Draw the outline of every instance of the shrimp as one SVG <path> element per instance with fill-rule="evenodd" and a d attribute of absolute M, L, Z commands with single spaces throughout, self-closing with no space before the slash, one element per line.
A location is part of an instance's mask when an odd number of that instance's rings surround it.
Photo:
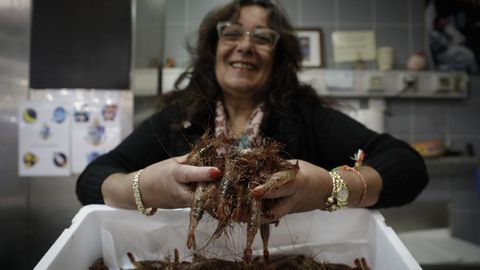
<path fill-rule="evenodd" d="M 259 228 L 261 233 L 264 249 L 264 257 L 267 261 L 269 256 L 268 249 L 269 225 L 261 225 L 261 219 L 264 208 L 263 196 L 267 191 L 278 187 L 294 180 L 298 171 L 298 164 L 292 164 L 280 157 L 281 145 L 270 139 L 264 139 L 262 145 L 248 149 L 241 149 L 235 146 L 232 141 L 223 137 L 217 138 L 204 134 L 193 148 L 187 159 L 187 164 L 198 166 L 216 166 L 223 170 L 224 174 L 220 181 L 197 184 L 190 214 L 190 223 L 187 242 L 187 247 L 196 251 L 195 230 L 203 216 L 205 210 L 219 221 L 210 239 L 217 238 L 224 234 L 225 230 L 230 224 L 243 222 L 247 223 L 247 234 L 243 257 L 246 263 L 252 262 L 252 251 L 251 247 Z M 263 186 L 263 189 L 254 189 L 259 186 Z"/>

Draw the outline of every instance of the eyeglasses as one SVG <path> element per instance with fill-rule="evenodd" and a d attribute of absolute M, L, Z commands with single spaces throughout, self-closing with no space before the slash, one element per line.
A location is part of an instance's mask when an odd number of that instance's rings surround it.
<path fill-rule="evenodd" d="M 253 42 L 258 49 L 268 50 L 272 50 L 276 45 L 279 39 L 279 34 L 275 31 L 271 29 L 267 28 L 255 28 L 249 31 L 246 31 L 243 25 L 226 21 L 228 22 L 221 22 L 217 23 L 217 29 L 220 40 L 230 44 L 236 44 L 242 40 L 246 36 L 250 36 Z"/>

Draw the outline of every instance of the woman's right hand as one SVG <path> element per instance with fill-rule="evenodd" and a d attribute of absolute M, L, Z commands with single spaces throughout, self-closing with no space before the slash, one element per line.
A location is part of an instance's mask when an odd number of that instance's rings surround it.
<path fill-rule="evenodd" d="M 187 155 L 172 158 L 155 163 L 143 169 L 139 178 L 139 187 L 145 207 L 164 208 L 177 208 L 188 207 L 193 200 L 194 192 L 192 183 L 216 180 L 222 176 L 222 171 L 215 167 L 199 167 L 184 164 L 186 160 Z M 102 185 L 102 191 L 104 198 L 106 204 L 116 207 L 125 208 L 136 208 L 133 194 L 132 183 L 135 172 L 128 174 L 114 174 L 108 177 Z"/>

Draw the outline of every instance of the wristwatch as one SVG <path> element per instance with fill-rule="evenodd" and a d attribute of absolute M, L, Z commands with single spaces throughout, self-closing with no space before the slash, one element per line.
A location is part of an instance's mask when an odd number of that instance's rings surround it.
<path fill-rule="evenodd" d="M 326 199 L 325 203 L 326 207 L 325 210 L 332 212 L 340 209 L 347 206 L 347 202 L 349 195 L 348 187 L 340 175 L 334 171 L 329 172 L 332 179 L 332 192 L 330 196 Z"/>

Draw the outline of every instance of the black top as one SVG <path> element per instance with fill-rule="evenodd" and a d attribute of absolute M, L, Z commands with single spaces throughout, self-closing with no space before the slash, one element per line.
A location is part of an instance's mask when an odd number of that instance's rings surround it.
<path fill-rule="evenodd" d="M 428 183 L 428 176 L 423 158 L 406 143 L 386 134 L 378 134 L 342 113 L 328 107 L 302 102 L 293 102 L 291 112 L 287 115 L 273 112 L 265 114 L 261 129 L 263 135 L 277 140 L 285 145 L 285 158 L 304 160 L 329 170 L 341 165 L 353 165 L 352 157 L 360 148 L 367 154 L 363 164 L 371 166 L 378 171 L 383 180 L 383 187 L 378 202 L 372 208 L 380 208 L 403 205 L 412 201 Z M 77 182 L 77 195 L 82 204 L 104 203 L 101 192 L 101 185 L 108 176 L 114 173 L 135 171 L 162 160 L 188 153 L 195 141 L 204 133 L 206 128 L 213 125 L 214 114 L 205 114 L 203 123 L 187 123 L 186 128 L 173 129 L 172 124 L 180 121 L 179 107 L 170 106 L 157 113 L 145 121 L 119 145 L 115 149 L 93 161 L 80 176 Z"/>

